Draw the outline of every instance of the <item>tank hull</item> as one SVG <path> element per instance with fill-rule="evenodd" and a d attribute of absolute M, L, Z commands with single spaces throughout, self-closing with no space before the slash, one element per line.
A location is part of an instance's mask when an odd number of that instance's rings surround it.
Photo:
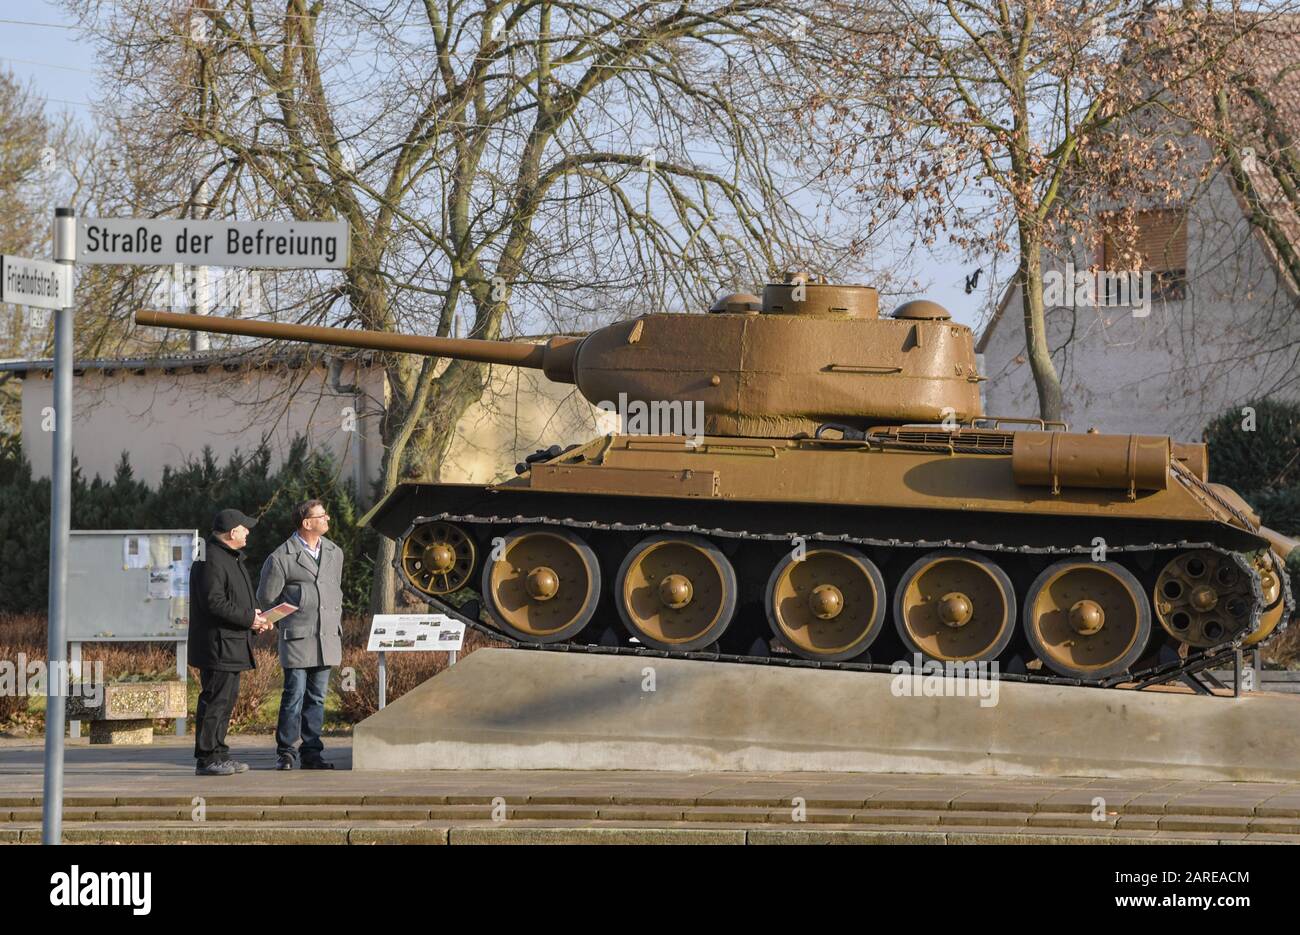
<path fill-rule="evenodd" d="M 1205 485 L 1189 478 L 1158 491 L 1141 491 L 1131 500 L 1123 490 L 1077 488 L 1056 493 L 1016 483 L 1011 454 L 953 452 L 941 455 L 919 447 L 882 449 L 814 439 L 705 437 L 695 446 L 675 436 L 608 436 L 531 467 L 521 475 L 496 485 L 402 484 L 370 512 L 365 520 L 389 538 L 398 538 L 415 516 L 441 512 L 573 513 L 584 519 L 647 515 L 682 522 L 708 516 L 721 520 L 749 516 L 766 532 L 793 531 L 809 525 L 805 517 L 840 534 L 867 530 L 883 539 L 916 538 L 1094 549 L 1097 536 L 1114 545 L 1187 539 L 1213 542 L 1234 550 L 1264 549 L 1269 543 L 1257 529 L 1245 528 Z"/>
<path fill-rule="evenodd" d="M 530 465 L 519 476 L 496 485 L 408 484 L 394 490 L 365 520 L 398 544 L 397 572 L 410 593 L 513 645 L 707 657 L 784 664 L 888 668 L 900 659 L 995 662 L 1020 678 L 1109 686 L 1176 677 L 1264 637 L 1291 613 L 1285 582 L 1268 591 L 1268 566 L 1258 564 L 1270 545 L 1244 506 L 1174 464 L 1164 489 L 1134 490 L 1117 475 L 1113 487 L 1046 488 L 1018 482 L 1010 439 L 984 439 L 1006 450 L 933 450 L 932 437 L 906 442 L 892 432 L 891 441 L 714 437 L 608 436 Z M 463 530 L 473 556 L 456 592 L 429 586 L 415 545 L 420 530 Z M 1188 560 L 1210 566 L 1200 577 L 1220 585 L 1219 610 L 1193 615 L 1190 628 L 1169 629 L 1178 609 L 1165 606 L 1171 568 L 1191 591 L 1200 579 L 1185 573 Z M 1066 620 L 1087 638 L 1090 615 L 1107 616 L 1122 638 L 1093 656 L 1081 655 Z M 582 601 L 551 603 L 557 581 L 580 582 Z M 528 608 L 554 610 L 563 627 L 530 622 Z M 461 614 L 455 605 L 474 590 L 484 601 Z M 850 608 L 872 607 L 849 626 Z M 949 629 L 932 624 L 950 610 Z"/>

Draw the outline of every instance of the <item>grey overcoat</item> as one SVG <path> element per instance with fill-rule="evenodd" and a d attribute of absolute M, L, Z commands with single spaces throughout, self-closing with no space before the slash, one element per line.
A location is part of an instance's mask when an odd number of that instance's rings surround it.
<path fill-rule="evenodd" d="M 270 553 L 262 568 L 257 595 L 260 609 L 267 610 L 284 601 L 297 605 L 299 610 L 278 622 L 280 663 L 285 669 L 341 665 L 341 625 L 342 603 L 341 578 L 343 559 L 342 549 L 326 538 L 320 539 L 320 567 L 318 573 L 315 561 L 294 535 Z"/>

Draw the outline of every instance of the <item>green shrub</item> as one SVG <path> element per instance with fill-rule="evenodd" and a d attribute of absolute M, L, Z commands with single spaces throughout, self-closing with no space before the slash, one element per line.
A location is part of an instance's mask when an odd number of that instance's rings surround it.
<path fill-rule="evenodd" d="M 1242 407 L 1234 407 L 1215 419 L 1205 430 L 1204 439 L 1209 447 L 1210 479 L 1215 482 L 1226 484 L 1238 492 L 1259 515 L 1263 524 L 1285 535 L 1300 539 L 1300 404 L 1260 398 L 1244 404 L 1254 410 L 1253 430 L 1249 427 Z M 1300 553 L 1294 553 L 1287 562 L 1293 591 L 1300 598 Z"/>
<path fill-rule="evenodd" d="M 1300 404 L 1264 399 L 1250 400 L 1242 407 L 1233 407 L 1210 423 L 1203 436 L 1209 447 L 1209 473 L 1212 481 L 1229 485 L 1243 495 L 1270 490 L 1300 490 Z M 1254 430 L 1245 429 L 1246 417 L 1242 411 L 1246 406 L 1254 410 Z"/>
<path fill-rule="evenodd" d="M 311 497 L 324 500 L 332 518 L 329 537 L 345 551 L 343 586 L 346 611 L 363 613 L 368 605 L 376 533 L 356 526 L 359 517 L 351 484 L 340 477 L 338 465 L 329 453 L 309 452 L 304 438 L 294 439 L 284 463 L 273 473 L 269 446 L 264 442 L 250 455 L 236 452 L 221 466 L 207 447 L 198 458 L 175 468 L 167 466 L 155 490 L 135 479 L 125 451 L 110 482 L 97 477 L 87 483 L 74 461 L 72 488 L 74 529 L 142 529 L 195 528 L 206 536 L 216 509 L 235 507 L 259 519 L 247 549 L 250 568 L 255 577 L 267 555 L 293 533 L 290 512 L 295 504 Z M 47 606 L 50 484 L 47 479 L 32 479 L 30 465 L 16 447 L 0 447 L 0 612 L 25 613 L 44 611 Z"/>
<path fill-rule="evenodd" d="M 1264 525 L 1290 536 L 1295 537 L 1300 536 L 1300 485 L 1286 489 L 1265 489 L 1251 492 L 1245 497 L 1259 514 Z"/>

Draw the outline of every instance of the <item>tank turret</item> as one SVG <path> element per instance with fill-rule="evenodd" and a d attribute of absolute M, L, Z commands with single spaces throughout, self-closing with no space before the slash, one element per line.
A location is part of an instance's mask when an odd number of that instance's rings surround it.
<path fill-rule="evenodd" d="M 598 329 L 584 337 L 558 337 L 544 344 L 431 337 L 147 311 L 136 314 L 138 324 L 444 357 L 542 370 L 551 381 L 573 384 L 593 404 L 681 402 L 702 403 L 707 435 L 790 437 L 833 423 L 860 430 L 881 424 L 965 422 L 982 414 L 972 333 L 933 302 L 908 302 L 895 317 L 880 317 L 876 290 L 867 286 L 831 284 L 792 274 L 784 282 L 766 285 L 761 299 L 743 294 L 724 297 L 706 314 L 649 314 Z"/>

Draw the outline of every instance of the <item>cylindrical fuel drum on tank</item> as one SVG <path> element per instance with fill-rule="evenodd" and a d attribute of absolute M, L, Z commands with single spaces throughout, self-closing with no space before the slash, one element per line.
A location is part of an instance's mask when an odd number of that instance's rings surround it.
<path fill-rule="evenodd" d="M 1204 443 L 1187 443 L 1173 442 L 1172 447 L 1173 457 L 1179 461 L 1201 481 L 1208 481 L 1208 446 Z"/>
<path fill-rule="evenodd" d="M 1168 483 L 1168 473 L 1172 450 L 1170 437 L 1164 436 L 1087 434 L 1059 432 L 1016 432 L 1013 439 L 1012 469 L 1015 482 L 1025 486 L 1049 486 L 1055 493 L 1064 487 L 1078 487 L 1126 490 L 1130 492 L 1166 490 Z"/>

